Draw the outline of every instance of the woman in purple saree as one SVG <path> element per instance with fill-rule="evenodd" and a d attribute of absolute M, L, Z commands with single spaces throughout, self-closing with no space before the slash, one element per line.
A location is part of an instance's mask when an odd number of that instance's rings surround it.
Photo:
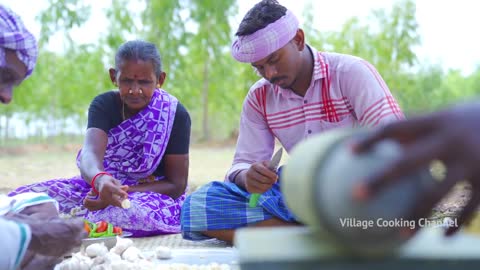
<path fill-rule="evenodd" d="M 110 68 L 110 76 L 113 83 L 118 86 L 118 91 L 111 91 L 98 95 L 92 102 L 89 109 L 88 124 L 83 149 L 78 153 L 77 162 L 81 175 L 68 179 L 56 179 L 21 187 L 8 195 L 13 195 L 26 192 L 45 192 L 59 202 L 60 212 L 71 213 L 73 209 L 86 208 L 78 214 L 93 222 L 105 220 L 130 232 L 136 237 L 180 232 L 180 212 L 185 196 L 188 174 L 188 153 L 190 134 L 190 118 L 188 112 L 176 98 L 160 88 L 164 81 L 166 74 L 161 69 L 161 61 L 157 48 L 151 43 L 140 41 L 128 41 L 120 47 L 115 57 L 116 69 Z M 128 198 L 131 208 L 121 208 L 122 202 Z"/>

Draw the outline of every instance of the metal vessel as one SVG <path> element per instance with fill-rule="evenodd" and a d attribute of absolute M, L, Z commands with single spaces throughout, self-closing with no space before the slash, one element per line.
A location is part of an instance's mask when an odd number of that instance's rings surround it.
<path fill-rule="evenodd" d="M 353 153 L 351 147 L 352 141 L 364 134 L 364 130 L 340 129 L 324 133 L 310 138 L 301 143 L 292 151 L 289 161 L 283 172 L 281 183 L 287 205 L 297 217 L 325 240 L 341 249 L 356 255 L 367 256 L 384 255 L 393 251 L 407 241 L 411 236 L 404 233 L 406 228 L 414 228 L 419 225 L 413 221 L 407 219 L 408 210 L 413 206 L 420 195 L 437 183 L 433 178 L 428 167 L 423 168 L 411 175 L 404 177 L 385 189 L 377 196 L 366 202 L 359 202 L 352 197 L 352 189 L 358 182 L 365 181 L 372 173 L 388 165 L 400 156 L 402 149 L 395 141 L 385 141 L 378 144 L 370 151 L 362 154 Z"/>

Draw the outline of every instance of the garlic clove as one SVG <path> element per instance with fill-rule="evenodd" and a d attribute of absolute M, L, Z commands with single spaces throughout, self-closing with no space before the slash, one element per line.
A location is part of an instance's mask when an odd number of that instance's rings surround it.
<path fill-rule="evenodd" d="M 127 209 L 131 207 L 131 203 L 129 199 L 124 199 L 126 200 L 123 200 L 121 204 L 122 208 Z"/>

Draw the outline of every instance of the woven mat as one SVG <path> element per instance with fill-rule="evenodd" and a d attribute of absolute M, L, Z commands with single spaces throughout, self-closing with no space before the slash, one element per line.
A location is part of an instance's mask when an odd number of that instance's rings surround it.
<path fill-rule="evenodd" d="M 135 246 L 142 250 L 152 250 L 159 246 L 165 246 L 171 248 L 189 248 L 187 249 L 196 248 L 204 249 L 213 248 L 227 248 L 232 246 L 227 244 L 226 242 L 215 239 L 200 241 L 194 241 L 184 240 L 180 234 L 172 234 L 168 235 L 164 235 L 151 237 L 137 238 L 131 238 L 134 242 Z"/>
<path fill-rule="evenodd" d="M 230 265 L 232 270 L 239 269 L 237 252 L 235 248 L 225 242 L 215 239 L 200 241 L 194 241 L 184 240 L 180 234 L 171 234 L 173 235 L 168 235 L 140 238 L 131 238 L 134 242 L 134 246 L 147 253 L 151 253 L 157 246 L 164 246 L 172 249 L 172 258 L 167 260 L 155 260 L 159 264 L 165 264 L 178 263 L 192 265 L 207 265 L 213 263 Z"/>

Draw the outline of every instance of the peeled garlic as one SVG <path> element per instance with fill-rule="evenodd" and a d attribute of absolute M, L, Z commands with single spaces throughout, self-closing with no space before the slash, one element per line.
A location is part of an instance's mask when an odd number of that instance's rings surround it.
<path fill-rule="evenodd" d="M 133 246 L 133 241 L 130 239 L 119 237 L 117 235 L 116 240 L 116 244 L 110 251 L 119 255 L 120 255 L 127 249 L 132 246 Z"/>
<path fill-rule="evenodd" d="M 135 263 L 136 268 L 134 269 L 136 270 L 149 270 L 156 269 L 154 263 L 145 260 L 141 260 Z"/>
<path fill-rule="evenodd" d="M 85 252 L 89 257 L 94 257 L 106 255 L 104 254 L 108 253 L 108 250 L 106 246 L 105 246 L 103 242 L 99 243 L 95 243 L 90 245 L 86 247 Z"/>
<path fill-rule="evenodd" d="M 92 260 L 94 266 L 96 265 L 100 265 L 104 263 L 105 261 L 105 260 L 104 256 L 96 256 L 98 257 L 94 257 Z"/>
<path fill-rule="evenodd" d="M 103 243 L 89 245 L 85 251 L 88 256 L 96 257 L 93 260 L 80 252 L 72 254 L 73 257 L 64 261 L 56 266 L 54 270 L 150 270 L 154 269 L 159 270 L 231 270 L 230 266 L 226 264 L 212 263 L 208 264 L 192 265 L 181 263 L 169 263 L 157 264 L 158 262 L 148 261 L 156 257 L 162 259 L 170 258 L 172 253 L 170 248 L 163 246 L 156 247 L 155 252 L 149 252 L 152 254 L 142 253 L 138 248 L 133 246 L 133 240 L 118 237 L 116 246 L 106 253 L 103 253 L 105 247 Z"/>
<path fill-rule="evenodd" d="M 190 266 L 188 264 L 180 263 L 172 263 L 174 264 L 170 264 L 170 269 L 173 270 L 189 270 Z"/>
<path fill-rule="evenodd" d="M 134 262 L 140 259 L 141 257 L 141 253 L 139 249 L 133 246 L 131 246 L 124 251 L 121 257 L 125 260 L 130 262 Z"/>
<path fill-rule="evenodd" d="M 155 270 L 171 270 L 171 268 L 169 264 L 160 264 L 156 266 Z"/>
<path fill-rule="evenodd" d="M 156 254 L 152 252 L 143 252 L 142 254 L 141 252 L 141 257 L 146 261 L 154 261 L 152 260 L 156 259 Z"/>
<path fill-rule="evenodd" d="M 119 254 L 115 253 L 111 251 L 109 252 L 103 256 L 103 257 L 105 261 L 105 263 L 111 263 L 115 261 L 119 261 L 122 260 L 122 259 Z"/>
<path fill-rule="evenodd" d="M 230 270 L 231 269 L 229 265 L 227 264 L 221 264 L 220 267 L 221 270 Z"/>
<path fill-rule="evenodd" d="M 115 261 L 110 264 L 111 269 L 114 270 L 124 270 L 135 269 L 135 264 L 131 263 L 127 261 L 119 260 L 121 261 Z"/>
<path fill-rule="evenodd" d="M 129 199 L 124 199 L 126 200 L 123 200 L 121 204 L 122 208 L 127 209 L 131 207 L 131 203 Z"/>
<path fill-rule="evenodd" d="M 88 257 L 84 256 L 79 253 L 74 253 L 70 259 L 66 260 L 59 264 L 54 268 L 57 270 L 89 270 L 93 264 L 92 260 Z"/>
<path fill-rule="evenodd" d="M 91 268 L 89 269 L 92 270 L 109 270 L 111 269 L 110 265 L 106 264 L 102 264 L 100 265 L 95 265 Z"/>
<path fill-rule="evenodd" d="M 170 259 L 172 256 L 171 252 L 172 253 L 170 248 L 163 246 L 158 246 L 155 250 L 156 257 L 159 259 Z"/>

